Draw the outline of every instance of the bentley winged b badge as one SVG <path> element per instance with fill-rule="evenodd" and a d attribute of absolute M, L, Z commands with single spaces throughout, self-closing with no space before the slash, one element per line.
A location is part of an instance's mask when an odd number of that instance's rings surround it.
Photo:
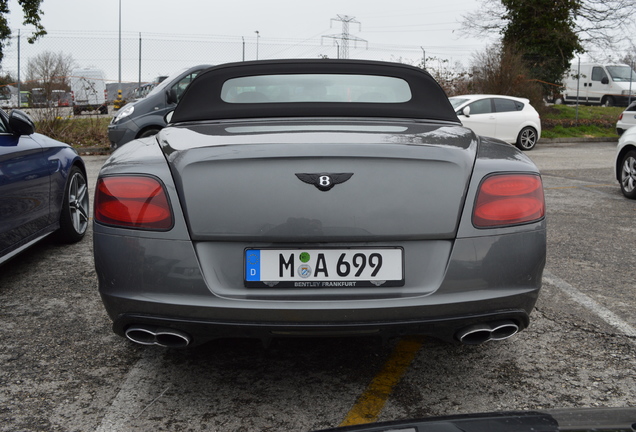
<path fill-rule="evenodd" d="M 295 175 L 301 180 L 306 183 L 314 185 L 317 188 L 322 191 L 328 191 L 336 185 L 344 182 L 350 179 L 353 175 L 353 173 L 296 173 Z"/>

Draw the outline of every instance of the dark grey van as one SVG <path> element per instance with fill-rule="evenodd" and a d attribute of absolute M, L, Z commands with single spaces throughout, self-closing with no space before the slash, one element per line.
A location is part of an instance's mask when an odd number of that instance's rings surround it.
<path fill-rule="evenodd" d="M 125 105 L 114 117 L 108 127 L 108 136 L 113 150 L 134 139 L 151 136 L 155 134 L 166 125 L 164 118 L 166 113 L 172 110 L 191 81 L 202 71 L 210 67 L 212 65 L 198 65 L 187 69 L 183 69 L 168 77 L 159 84 L 145 97 Z"/>

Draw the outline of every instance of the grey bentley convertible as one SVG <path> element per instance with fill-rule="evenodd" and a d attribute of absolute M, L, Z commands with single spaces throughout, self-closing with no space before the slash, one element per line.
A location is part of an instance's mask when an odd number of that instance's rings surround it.
<path fill-rule="evenodd" d="M 100 293 L 116 333 L 138 343 L 171 347 L 193 346 L 216 338 L 233 337 L 381 336 L 417 334 L 468 344 L 505 339 L 526 328 L 539 292 L 546 255 L 546 223 L 542 181 L 537 167 L 523 154 L 507 143 L 475 135 L 460 123 L 445 93 L 426 71 L 410 66 L 383 62 L 341 60 L 281 60 L 226 64 L 203 71 L 189 86 L 168 119 L 168 126 L 154 137 L 136 140 L 114 152 L 101 170 L 95 191 L 94 250 Z"/>

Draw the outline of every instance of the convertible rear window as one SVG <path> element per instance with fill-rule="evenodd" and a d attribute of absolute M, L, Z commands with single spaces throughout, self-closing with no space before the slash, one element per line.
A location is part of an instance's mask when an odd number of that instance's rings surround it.
<path fill-rule="evenodd" d="M 238 104 L 308 102 L 317 102 L 346 103 L 350 102 L 363 103 L 401 103 L 408 102 L 412 97 L 410 86 L 405 80 L 395 77 L 350 74 L 279 74 L 275 75 L 261 75 L 233 78 L 224 82 L 221 91 L 221 100 L 227 103 Z"/>
<path fill-rule="evenodd" d="M 363 60 L 307 59 L 288 59 L 284 60 L 268 60 L 228 63 L 210 68 L 200 73 L 186 89 L 171 118 L 171 123 L 233 119 L 276 118 L 380 118 L 421 119 L 460 123 L 443 90 L 430 74 L 419 68 L 404 64 Z"/>

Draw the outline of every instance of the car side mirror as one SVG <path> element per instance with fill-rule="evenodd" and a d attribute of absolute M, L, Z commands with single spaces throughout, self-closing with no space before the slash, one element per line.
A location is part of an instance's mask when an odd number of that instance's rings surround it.
<path fill-rule="evenodd" d="M 170 110 L 164 117 L 164 122 L 165 120 L 166 124 L 170 124 L 171 120 L 173 116 L 174 110 Z"/>
<path fill-rule="evenodd" d="M 471 107 L 467 106 L 462 109 L 462 114 L 467 117 L 470 117 L 470 108 Z"/>
<path fill-rule="evenodd" d="M 9 125 L 12 131 L 16 135 L 32 135 L 35 131 L 35 125 L 32 119 L 24 112 L 20 110 L 14 109 L 9 115 Z"/>
<path fill-rule="evenodd" d="M 601 84 L 608 84 L 609 82 L 609 81 L 608 77 L 605 76 L 601 78 Z"/>
<path fill-rule="evenodd" d="M 178 100 L 177 91 L 175 88 L 171 88 L 166 92 L 167 94 L 167 103 L 170 104 L 177 104 Z"/>

